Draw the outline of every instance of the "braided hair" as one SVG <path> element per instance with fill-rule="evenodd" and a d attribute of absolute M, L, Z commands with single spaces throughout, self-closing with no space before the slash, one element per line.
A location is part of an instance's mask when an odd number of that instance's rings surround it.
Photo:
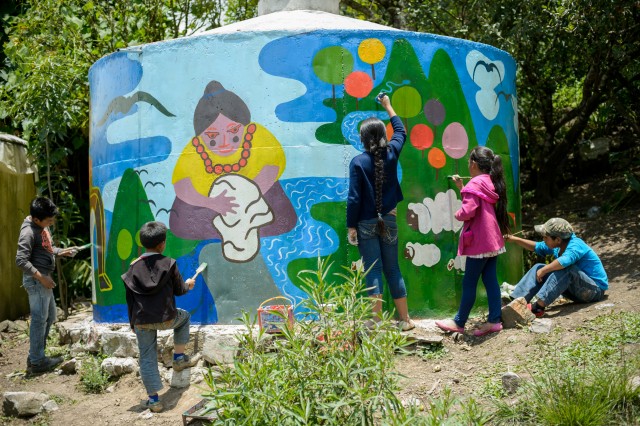
<path fill-rule="evenodd" d="M 481 172 L 489 174 L 499 197 L 495 207 L 496 216 L 500 229 L 503 234 L 510 234 L 510 229 L 507 211 L 507 201 L 506 185 L 501 157 L 488 148 L 481 146 L 477 146 L 472 151 L 469 158 L 476 163 Z"/>
<path fill-rule="evenodd" d="M 363 121 L 360 128 L 360 137 L 365 150 L 372 154 L 374 159 L 375 195 L 376 210 L 378 218 L 377 229 L 378 234 L 382 234 L 385 229 L 382 213 L 383 205 L 383 184 L 385 180 L 384 167 L 384 160 L 388 146 L 388 142 L 386 132 L 386 128 L 383 122 L 375 117 L 371 117 Z"/>

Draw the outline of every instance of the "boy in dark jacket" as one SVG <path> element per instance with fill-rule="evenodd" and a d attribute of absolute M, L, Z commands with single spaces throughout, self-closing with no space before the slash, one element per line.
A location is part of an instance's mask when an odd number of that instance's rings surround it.
<path fill-rule="evenodd" d="M 56 205 L 46 197 L 38 197 L 31 201 L 30 210 L 30 216 L 26 217 L 21 227 L 18 242 L 16 257 L 16 264 L 23 272 L 23 287 L 28 292 L 31 320 L 29 333 L 30 343 L 29 354 L 27 360 L 27 374 L 42 373 L 51 370 L 63 361 L 63 357 L 45 357 L 45 346 L 50 329 L 56 318 L 56 307 L 53 289 L 56 285 L 52 277 L 55 265 L 55 255 L 67 256 L 71 257 L 75 255 L 74 250 L 54 247 L 49 227 L 54 224 L 58 211 Z"/>
<path fill-rule="evenodd" d="M 132 262 L 128 271 L 122 277 L 126 290 L 126 297 L 130 324 L 137 337 L 140 362 L 140 374 L 149 398 L 145 404 L 152 412 L 160 412 L 164 408 L 159 399 L 158 392 L 163 386 L 158 370 L 157 349 L 157 330 L 174 329 L 174 345 L 173 368 L 176 372 L 195 365 L 199 359 L 199 355 L 190 357 L 184 353 L 189 337 L 190 315 L 187 311 L 176 308 L 175 297 L 185 294 L 194 287 L 195 280 L 191 279 L 183 280 L 174 259 L 162 255 L 166 245 L 166 226 L 159 222 L 148 222 L 140 230 L 140 241 L 147 251 Z"/>

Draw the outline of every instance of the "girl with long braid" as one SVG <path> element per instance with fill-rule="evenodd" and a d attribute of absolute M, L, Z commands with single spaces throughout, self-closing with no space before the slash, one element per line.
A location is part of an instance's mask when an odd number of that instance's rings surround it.
<path fill-rule="evenodd" d="M 506 251 L 503 236 L 510 233 L 508 220 L 506 186 L 501 158 L 489 148 L 478 146 L 472 150 L 469 160 L 469 170 L 472 178 L 466 186 L 458 175 L 453 176 L 455 185 L 461 190 L 462 206 L 455 214 L 456 219 L 464 222 L 458 248 L 458 255 L 466 256 L 466 263 L 462 286 L 462 296 L 458 312 L 453 320 L 436 321 L 436 325 L 444 331 L 464 333 L 464 327 L 476 298 L 477 282 L 481 275 L 487 294 L 489 308 L 488 321 L 473 332 L 474 336 L 481 336 L 502 330 L 500 290 L 497 277 L 497 256 Z"/>
<path fill-rule="evenodd" d="M 358 246 L 366 270 L 371 269 L 366 277 L 368 292 L 375 300 L 373 308 L 374 320 L 379 321 L 379 314 L 382 308 L 383 272 L 387 281 L 400 321 L 399 326 L 403 332 L 415 327 L 408 314 L 405 284 L 401 274 L 398 262 L 398 237 L 396 219 L 396 205 L 403 197 L 397 174 L 398 160 L 406 138 L 406 133 L 402 122 L 393 109 L 388 96 L 381 93 L 377 98 L 389 115 L 394 132 L 390 141 L 387 140 L 385 123 L 376 118 L 369 118 L 361 123 L 360 136 L 365 152 L 353 158 L 350 164 L 350 182 L 347 206 L 347 222 L 349 242 Z"/>

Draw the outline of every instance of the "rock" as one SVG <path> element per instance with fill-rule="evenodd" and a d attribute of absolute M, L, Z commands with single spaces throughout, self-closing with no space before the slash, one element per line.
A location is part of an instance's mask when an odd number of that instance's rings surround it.
<path fill-rule="evenodd" d="M 610 308 L 612 308 L 616 305 L 613 303 L 604 303 L 602 304 L 597 304 L 595 307 L 595 309 L 600 310 Z"/>
<path fill-rule="evenodd" d="M 100 343 L 105 354 L 121 358 L 138 357 L 138 348 L 135 334 L 131 331 L 104 331 L 100 338 Z"/>
<path fill-rule="evenodd" d="M 508 394 L 514 394 L 517 390 L 521 383 L 521 379 L 516 373 L 510 372 L 506 372 L 502 377 L 502 384 L 504 388 Z"/>
<path fill-rule="evenodd" d="M 130 357 L 126 358 L 121 358 L 111 357 L 103 360 L 101 364 L 101 369 L 105 372 L 111 377 L 119 377 L 125 374 L 137 372 L 138 368 L 138 364 L 136 360 Z"/>
<path fill-rule="evenodd" d="M 161 375 L 170 386 L 174 388 L 186 388 L 192 383 L 198 383 L 202 382 L 204 375 L 208 372 L 207 368 L 200 367 L 196 366 L 197 367 L 190 368 L 177 372 L 172 369 L 160 369 Z"/>
<path fill-rule="evenodd" d="M 20 320 L 13 321 L 7 320 L 3 320 L 5 321 L 0 322 L 0 332 L 13 333 L 26 331 L 28 329 L 28 325 L 26 321 Z"/>
<path fill-rule="evenodd" d="M 60 307 L 56 307 L 56 316 L 58 320 L 63 320 L 67 318 L 67 314 L 66 316 L 64 312 Z"/>
<path fill-rule="evenodd" d="M 57 403 L 53 400 L 49 400 L 42 405 L 43 410 L 49 413 L 50 412 L 56 411 L 59 410 L 59 407 Z"/>
<path fill-rule="evenodd" d="M 61 364 L 59 368 L 62 372 L 62 373 L 67 375 L 76 374 L 77 370 L 77 362 L 76 358 L 73 358 L 73 359 L 66 361 Z"/>
<path fill-rule="evenodd" d="M 589 218 L 593 218 L 597 217 L 600 213 L 601 212 L 601 208 L 598 206 L 591 206 L 587 211 L 587 217 Z"/>
<path fill-rule="evenodd" d="M 527 308 L 527 301 L 521 297 L 516 299 L 515 299 L 510 303 L 502 308 L 502 320 L 504 328 L 513 328 L 519 325 L 527 325 L 535 319 L 535 315 Z"/>
<path fill-rule="evenodd" d="M 49 397 L 47 394 L 34 392 L 5 392 L 3 395 L 3 410 L 6 416 L 29 417 L 42 412 L 44 404 L 49 401 Z"/>
<path fill-rule="evenodd" d="M 537 318 L 531 323 L 530 330 L 534 333 L 550 333 L 553 327 L 553 320 L 546 318 Z"/>
<path fill-rule="evenodd" d="M 634 376 L 630 381 L 630 387 L 632 392 L 636 392 L 640 387 L 640 376 Z"/>
<path fill-rule="evenodd" d="M 202 353 L 204 359 L 211 364 L 228 364 L 233 363 L 235 356 L 239 349 L 239 343 L 236 337 L 237 334 L 245 331 L 244 326 L 219 326 L 216 330 L 205 335 Z"/>
<path fill-rule="evenodd" d="M 29 326 L 27 322 L 23 320 L 17 320 L 13 322 L 14 326 L 14 331 L 20 332 L 24 332 L 28 330 Z"/>

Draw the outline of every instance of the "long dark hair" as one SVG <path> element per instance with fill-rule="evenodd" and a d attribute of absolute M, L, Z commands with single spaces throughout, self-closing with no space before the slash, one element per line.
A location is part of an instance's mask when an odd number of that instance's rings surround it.
<path fill-rule="evenodd" d="M 495 207 L 496 216 L 501 231 L 504 235 L 510 233 L 509 221 L 507 211 L 507 201 L 506 185 L 504 177 L 504 172 L 501 157 L 488 148 L 481 146 L 477 146 L 472 151 L 470 155 L 470 160 L 476 163 L 481 172 L 489 174 L 499 197 Z"/>
<path fill-rule="evenodd" d="M 360 128 L 360 137 L 365 150 L 372 154 L 374 159 L 375 189 L 375 196 L 376 210 L 378 218 L 377 227 L 377 231 L 380 235 L 385 229 L 384 221 L 382 217 L 383 201 L 383 184 L 385 180 L 384 169 L 384 159 L 388 144 L 386 132 L 386 128 L 383 122 L 377 118 L 372 117 L 363 121 Z"/>

